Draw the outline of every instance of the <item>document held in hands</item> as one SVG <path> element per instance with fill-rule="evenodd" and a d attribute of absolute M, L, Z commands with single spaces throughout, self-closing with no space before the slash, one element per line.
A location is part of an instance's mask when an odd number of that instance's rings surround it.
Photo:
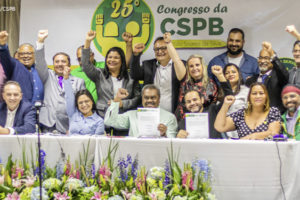
<path fill-rule="evenodd" d="M 209 138 L 209 126 L 208 113 L 186 113 L 185 115 L 186 131 L 189 133 L 188 138 Z"/>
<path fill-rule="evenodd" d="M 139 137 L 160 137 L 160 134 L 158 130 L 158 127 L 160 119 L 160 112 L 159 108 L 138 108 L 137 110 Z"/>

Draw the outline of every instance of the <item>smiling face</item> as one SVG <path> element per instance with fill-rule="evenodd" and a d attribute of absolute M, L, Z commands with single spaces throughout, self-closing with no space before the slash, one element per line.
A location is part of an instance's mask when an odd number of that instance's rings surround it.
<path fill-rule="evenodd" d="M 233 32 L 229 34 L 227 41 L 227 46 L 228 52 L 232 55 L 238 55 L 242 52 L 243 48 L 244 42 L 242 35 L 240 32 Z"/>
<path fill-rule="evenodd" d="M 92 115 L 92 112 L 93 102 L 87 95 L 83 94 L 84 95 L 79 96 L 77 101 L 77 105 L 80 112 L 86 117 Z"/>
<path fill-rule="evenodd" d="M 120 54 L 116 51 L 110 51 L 107 56 L 106 60 L 106 64 L 108 68 L 108 69 L 110 72 L 114 72 L 119 74 L 120 70 L 121 70 L 121 66 L 122 62 L 121 63 L 121 58 Z"/>
<path fill-rule="evenodd" d="M 188 111 L 193 113 L 197 113 L 201 111 L 203 107 L 204 100 L 203 96 L 202 98 L 200 97 L 198 92 L 196 91 L 191 91 L 187 93 L 186 93 L 184 98 L 185 102 L 185 106 Z"/>
<path fill-rule="evenodd" d="M 258 58 L 258 62 L 259 68 L 262 74 L 266 73 L 267 72 L 273 68 L 273 66 L 271 62 L 271 58 L 269 53 L 265 50 L 262 50 L 261 49 L 260 54 Z"/>
<path fill-rule="evenodd" d="M 300 104 L 300 95 L 295 92 L 291 92 L 284 94 L 282 97 L 282 101 L 284 106 L 288 111 L 289 112 L 293 113 L 294 112 L 295 112 Z"/>
<path fill-rule="evenodd" d="M 54 69 L 55 73 L 59 76 L 63 76 L 64 68 L 66 67 L 70 67 L 70 64 L 67 56 L 62 54 L 59 54 L 54 57 L 54 62 L 53 60 Z"/>
<path fill-rule="evenodd" d="M 239 73 L 236 67 L 232 65 L 230 66 L 228 66 L 225 71 L 225 78 L 229 81 L 231 85 L 234 85 L 238 83 L 239 79 Z"/>
<path fill-rule="evenodd" d="M 253 107 L 264 107 L 267 101 L 267 95 L 263 87 L 259 85 L 256 85 L 252 87 L 250 93 L 250 102 Z"/>
<path fill-rule="evenodd" d="M 31 46 L 27 44 L 23 44 L 25 45 L 20 46 L 18 50 L 18 54 L 17 52 L 18 57 L 17 57 L 20 62 L 26 67 L 29 68 L 34 64 L 35 60 L 34 48 Z"/>
<path fill-rule="evenodd" d="M 188 61 L 187 65 L 188 67 L 188 72 L 191 77 L 195 80 L 200 80 L 203 76 L 203 69 L 200 58 L 192 58 Z"/>
<path fill-rule="evenodd" d="M 2 95 L 4 100 L 7 105 L 7 108 L 11 111 L 15 110 L 19 105 L 21 100 L 22 100 L 22 94 L 21 89 L 18 85 L 12 84 L 7 84 L 3 89 L 3 93 Z"/>
<path fill-rule="evenodd" d="M 160 102 L 160 98 L 158 94 L 156 89 L 145 89 L 142 95 L 142 103 L 143 107 L 148 108 L 156 108 L 158 107 Z"/>
<path fill-rule="evenodd" d="M 167 50 L 167 44 L 163 41 L 165 40 L 159 40 L 155 42 L 154 47 L 155 56 L 157 60 L 160 64 L 165 64 L 169 62 L 171 58 Z"/>

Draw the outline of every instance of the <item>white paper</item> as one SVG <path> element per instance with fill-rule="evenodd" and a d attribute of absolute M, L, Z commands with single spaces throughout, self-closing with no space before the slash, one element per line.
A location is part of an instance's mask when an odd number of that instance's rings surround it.
<path fill-rule="evenodd" d="M 209 126 L 208 113 L 186 113 L 185 115 L 186 131 L 189 133 L 188 138 L 209 138 Z"/>
<path fill-rule="evenodd" d="M 160 112 L 159 108 L 139 108 L 137 109 L 138 125 L 139 137 L 159 137 L 160 135 L 158 128 L 160 117 Z"/>

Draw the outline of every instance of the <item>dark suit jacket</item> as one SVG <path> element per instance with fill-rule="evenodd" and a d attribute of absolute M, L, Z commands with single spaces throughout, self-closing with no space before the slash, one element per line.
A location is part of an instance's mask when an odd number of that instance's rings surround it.
<path fill-rule="evenodd" d="M 3 46 L 0 45 L 0 59 L 5 73 L 7 78 L 7 80 L 11 80 L 16 81 L 20 84 L 23 95 L 23 99 L 26 100 L 30 102 L 32 101 L 33 93 L 33 80 L 32 75 L 28 69 L 21 63 L 15 59 L 11 57 L 8 49 L 7 45 Z"/>
<path fill-rule="evenodd" d="M 140 60 L 141 54 L 137 56 L 132 55 L 130 62 L 130 73 L 131 77 L 135 80 L 144 80 L 144 85 L 151 84 L 153 84 L 157 68 L 157 60 L 155 59 L 143 61 L 142 66 L 140 66 Z M 172 64 L 172 112 L 174 113 L 177 107 L 178 101 L 180 83 L 181 82 L 177 79 L 175 71 L 174 64 Z"/>
<path fill-rule="evenodd" d="M 35 132 L 36 116 L 35 110 L 33 107 L 31 103 L 22 100 L 17 110 L 12 128 L 14 128 L 15 132 L 15 134 L 20 134 L 33 133 Z M 7 106 L 5 102 L 4 103 L 0 103 L 0 124 L 3 128 L 5 126 L 7 114 Z"/>
<path fill-rule="evenodd" d="M 273 67 L 272 71 L 269 76 L 265 79 L 264 84 L 266 87 L 269 95 L 270 101 L 270 107 L 274 106 L 278 108 L 279 108 L 282 114 L 285 110 L 284 106 L 282 104 L 281 97 L 281 93 L 282 89 L 288 82 L 289 78 L 289 74 L 285 67 L 280 61 L 276 56 L 272 62 L 273 66 Z M 246 86 L 250 87 L 251 84 L 257 82 L 259 75 L 257 75 L 250 77 L 246 82 Z"/>

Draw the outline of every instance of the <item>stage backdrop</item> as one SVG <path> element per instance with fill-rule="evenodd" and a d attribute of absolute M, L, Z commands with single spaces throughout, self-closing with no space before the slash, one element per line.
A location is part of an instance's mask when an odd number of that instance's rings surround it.
<path fill-rule="evenodd" d="M 49 35 L 46 41 L 46 57 L 48 65 L 52 65 L 52 56 L 59 51 L 64 51 L 71 56 L 72 65 L 77 65 L 76 48 L 84 43 L 86 31 L 92 29 L 97 31 L 97 36 L 92 47 L 96 53 L 96 59 L 101 62 L 105 54 L 111 46 L 118 46 L 125 48 L 121 36 L 124 31 L 130 31 L 134 36 L 133 43 L 144 42 L 147 48 L 141 60 L 153 58 L 153 42 L 156 37 L 160 36 L 166 31 L 171 32 L 174 45 L 176 46 L 182 59 L 187 59 L 189 55 L 197 53 L 204 56 L 207 64 L 212 57 L 225 51 L 226 40 L 229 30 L 234 27 L 242 28 L 245 32 L 245 44 L 244 49 L 251 55 L 257 57 L 263 41 L 268 41 L 272 43 L 275 50 L 280 57 L 292 57 L 292 45 L 295 39 L 284 31 L 286 25 L 295 24 L 300 31 L 299 11 L 300 1 L 296 0 L 277 1 L 271 0 L 225 0 L 221 1 L 211 0 L 126 0 L 23 0 L 21 7 L 20 43 L 28 42 L 35 43 L 39 29 L 49 29 Z"/>

